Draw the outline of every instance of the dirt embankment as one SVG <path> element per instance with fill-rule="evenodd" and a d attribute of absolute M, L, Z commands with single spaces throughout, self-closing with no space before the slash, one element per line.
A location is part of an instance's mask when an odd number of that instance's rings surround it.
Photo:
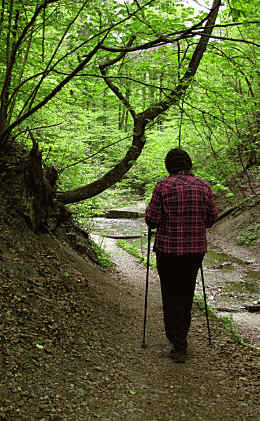
<path fill-rule="evenodd" d="M 232 203 L 231 204 L 224 201 L 221 198 L 217 199 L 217 205 L 220 210 L 220 216 L 227 213 L 227 215 L 219 220 L 209 232 L 208 238 L 210 242 L 218 246 L 228 254 L 234 255 L 236 257 L 246 261 L 253 261 L 260 264 L 260 237 L 259 233 L 260 229 L 260 193 L 249 197 L 246 199 L 241 199 L 241 197 L 236 200 L 236 204 Z M 254 245 L 253 246 L 239 245 L 238 240 L 242 233 L 246 239 L 250 240 L 250 227 L 258 225 L 258 236 Z M 260 191 L 260 181 L 257 185 Z"/>

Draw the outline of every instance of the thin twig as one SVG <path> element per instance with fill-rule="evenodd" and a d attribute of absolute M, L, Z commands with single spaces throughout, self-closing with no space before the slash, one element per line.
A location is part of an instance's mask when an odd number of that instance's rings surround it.
<path fill-rule="evenodd" d="M 186 101 L 184 101 L 185 104 L 194 109 L 200 112 L 206 114 L 210 116 L 218 121 L 219 121 L 229 128 L 231 131 L 235 133 L 234 129 L 223 119 L 213 114 L 202 109 L 201 109 L 193 104 L 190 103 Z"/>
<path fill-rule="evenodd" d="M 163 91 L 168 91 L 172 92 L 172 89 L 170 88 L 159 86 L 149 83 L 143 82 L 145 81 L 135 79 L 129 76 L 115 75 L 108 75 L 107 74 L 106 79 L 110 79 L 127 80 L 137 83 L 146 87 L 148 87 L 156 89 Z M 84 77 L 97 78 L 103 79 L 103 76 L 98 74 L 86 73 L 80 73 L 82 74 L 78 74 L 74 77 Z M 57 71 L 56 70 L 53 72 L 59 74 L 64 75 L 69 75 L 69 73 Z"/>
<path fill-rule="evenodd" d="M 133 108 L 130 104 L 126 96 L 124 96 L 117 86 L 114 85 L 111 80 L 107 78 L 106 68 L 111 66 L 115 64 L 123 59 L 126 53 L 120 53 L 116 58 L 109 60 L 103 64 L 99 65 L 100 71 L 106 84 L 125 106 L 131 114 L 134 121 L 136 118 L 136 114 Z M 135 37 L 132 37 L 129 41 L 127 45 L 127 46 L 131 46 L 135 39 Z"/>
<path fill-rule="evenodd" d="M 59 171 L 60 174 L 67 169 L 77 165 L 81 163 L 85 162 L 90 159 L 99 154 L 105 150 L 123 141 L 124 140 L 129 139 L 133 136 L 127 136 L 127 137 L 120 139 L 104 147 L 103 147 L 93 154 L 92 154 L 85 158 L 75 162 L 63 168 Z"/>
<path fill-rule="evenodd" d="M 2 6 L 0 18 L 0 40 L 1 38 L 2 31 L 3 27 L 3 24 L 5 12 L 5 0 L 2 0 Z"/>
<path fill-rule="evenodd" d="M 42 62 L 44 62 L 45 54 L 45 38 L 46 22 L 46 5 L 43 9 L 43 16 L 42 33 Z"/>
<path fill-rule="evenodd" d="M 31 131 L 46 130 L 46 129 L 60 126 L 64 124 L 64 122 L 60 122 L 62 123 L 57 123 L 52 125 L 42 126 L 30 128 Z M 26 130 L 18 131 L 17 134 L 13 137 L 16 138 L 21 135 L 28 132 L 28 128 L 24 129 Z"/>
<path fill-rule="evenodd" d="M 33 104 L 39 90 L 43 82 L 48 75 L 49 73 L 48 71 L 54 59 L 64 40 L 68 32 L 80 15 L 80 14 L 85 7 L 89 0 L 85 0 L 74 17 L 69 23 L 57 45 L 53 52 L 51 57 L 46 67 L 40 80 L 29 97 L 25 103 L 23 108 L 22 111 L 25 109 L 27 104 L 29 103 L 28 109 L 30 110 Z M 29 100 L 30 96 L 32 98 Z"/>
<path fill-rule="evenodd" d="M 260 44 L 258 44 L 252 41 L 241 39 L 226 37 L 210 35 L 209 38 L 214 39 L 220 40 L 224 40 L 236 42 L 243 43 L 250 45 L 257 46 L 255 47 L 260 47 Z M 199 33 L 196 34 L 203 37 L 207 37 L 208 35 L 203 34 L 199 32 Z"/>

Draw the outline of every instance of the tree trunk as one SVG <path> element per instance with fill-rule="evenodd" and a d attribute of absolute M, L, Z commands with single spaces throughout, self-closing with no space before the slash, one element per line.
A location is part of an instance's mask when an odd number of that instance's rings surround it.
<path fill-rule="evenodd" d="M 35 233 L 48 231 L 48 221 L 50 217 L 54 212 L 54 205 L 53 200 L 55 193 L 55 187 L 57 179 L 57 173 L 52 167 L 44 171 L 42 164 L 42 156 L 37 143 L 33 138 L 33 147 L 29 154 L 29 156 L 24 166 L 24 189 L 22 209 L 26 220 L 29 225 Z"/>
<path fill-rule="evenodd" d="M 102 177 L 96 181 L 92 183 L 74 190 L 58 193 L 57 196 L 58 200 L 66 204 L 78 202 L 93 197 L 102 192 L 113 185 L 120 180 L 129 170 L 137 159 L 141 153 L 145 144 L 145 140 L 144 136 L 145 130 L 145 126 L 147 123 L 144 118 L 141 117 L 137 119 L 135 123 L 133 140 L 132 144 L 124 158 L 111 170 Z"/>
<path fill-rule="evenodd" d="M 88 199 L 97 195 L 121 180 L 137 160 L 141 153 L 145 144 L 145 128 L 147 124 L 169 109 L 172 105 L 177 105 L 183 97 L 191 83 L 193 78 L 197 71 L 201 60 L 209 42 L 209 38 L 213 30 L 218 13 L 221 1 L 219 0 L 214 0 L 211 11 L 205 26 L 201 34 L 200 40 L 194 52 L 184 75 L 176 87 L 172 92 L 168 99 L 153 105 L 141 113 L 137 115 L 119 89 L 119 88 L 106 78 L 106 69 L 117 62 L 125 56 L 125 53 L 121 53 L 118 57 L 100 66 L 101 72 L 105 81 L 110 88 L 131 113 L 134 120 L 134 131 L 132 144 L 127 153 L 120 163 L 102 177 L 96 181 L 87 185 L 74 190 L 57 193 L 58 200 L 65 204 L 73 203 Z M 130 47 L 132 41 L 129 44 Z"/>

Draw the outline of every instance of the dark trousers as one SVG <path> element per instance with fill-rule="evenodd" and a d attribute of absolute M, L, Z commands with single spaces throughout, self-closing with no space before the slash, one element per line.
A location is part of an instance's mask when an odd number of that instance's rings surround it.
<path fill-rule="evenodd" d="M 203 260 L 204 254 L 183 255 L 179 256 L 170 253 L 168 254 L 156 252 L 158 274 L 160 278 L 165 330 L 167 338 L 173 345 L 175 351 L 185 353 L 187 349 L 187 336 L 191 321 L 191 312 L 197 274 Z"/>

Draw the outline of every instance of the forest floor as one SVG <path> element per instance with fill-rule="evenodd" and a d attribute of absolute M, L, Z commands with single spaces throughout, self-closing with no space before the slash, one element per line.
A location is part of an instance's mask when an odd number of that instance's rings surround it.
<path fill-rule="evenodd" d="M 145 270 L 143 265 L 110 242 L 109 246 L 114 262 L 113 269 L 103 269 L 92 260 L 87 237 L 68 223 L 61 225 L 55 235 L 46 234 L 36 235 L 29 230 L 24 220 L 15 210 L 7 206 L 8 201 L 3 193 L 0 204 L 0 312 L 0 421 L 7 421 L 110 421 L 122 420 L 131 421 L 210 421 L 258 421 L 260 417 L 260 372 L 259 351 L 241 344 L 229 332 L 222 321 L 211 315 L 212 345 L 207 344 L 207 330 L 204 313 L 194 303 L 192 324 L 189 336 L 189 353 L 185 364 L 175 364 L 169 357 L 170 348 L 163 331 L 160 291 L 156 273 L 151 270 L 147 333 L 147 349 L 142 348 Z M 256 256 L 257 250 L 252 250 L 252 256 Z"/>

